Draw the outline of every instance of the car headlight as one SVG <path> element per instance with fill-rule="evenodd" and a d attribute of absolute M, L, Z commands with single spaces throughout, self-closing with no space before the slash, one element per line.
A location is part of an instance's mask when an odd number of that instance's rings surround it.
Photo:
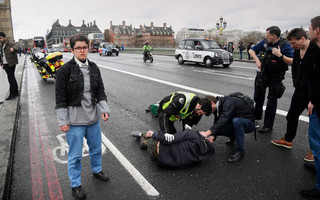
<path fill-rule="evenodd" d="M 215 53 L 214 55 L 215 57 L 219 57 L 218 53 Z"/>
<path fill-rule="evenodd" d="M 232 53 L 228 53 L 231 55 L 229 56 L 233 56 L 233 54 Z"/>

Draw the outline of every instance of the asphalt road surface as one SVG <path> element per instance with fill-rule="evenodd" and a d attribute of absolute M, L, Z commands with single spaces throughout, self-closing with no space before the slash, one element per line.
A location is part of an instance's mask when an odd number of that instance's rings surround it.
<path fill-rule="evenodd" d="M 103 147 L 103 170 L 109 174 L 110 178 L 109 182 L 102 182 L 93 178 L 90 167 L 87 147 L 83 149 L 82 170 L 82 184 L 89 199 L 243 199 L 301 199 L 298 192 L 302 189 L 311 188 L 315 185 L 315 175 L 304 168 L 303 159 L 309 148 L 307 135 L 308 119 L 305 112 L 299 123 L 298 131 L 292 150 L 280 148 L 271 144 L 270 139 L 283 137 L 286 129 L 286 122 L 285 115 L 288 110 L 293 92 L 291 74 L 287 73 L 284 83 L 287 88 L 284 95 L 278 102 L 278 109 L 273 132 L 268 134 L 257 133 L 257 142 L 252 133 L 245 136 L 245 156 L 241 161 L 231 164 L 227 162 L 228 157 L 234 153 L 234 148 L 226 145 L 227 138 L 218 137 L 214 144 L 217 153 L 208 157 L 205 161 L 198 165 L 182 169 L 170 169 L 158 168 L 155 161 L 150 158 L 147 152 L 140 149 L 138 141 L 129 135 L 132 131 L 158 130 L 158 120 L 144 111 L 147 107 L 174 91 L 183 91 L 194 92 L 201 97 L 207 94 L 220 95 L 227 95 L 238 90 L 253 97 L 253 85 L 256 69 L 254 63 L 240 62 L 235 62 L 228 68 L 217 67 L 207 68 L 201 65 L 189 64 L 179 65 L 173 56 L 154 56 L 154 63 L 143 62 L 142 55 L 124 53 L 117 56 L 100 56 L 96 54 L 89 54 L 89 59 L 99 65 L 104 82 L 106 92 L 111 110 L 110 120 L 101 123 Z M 72 199 L 71 189 L 67 173 L 67 154 L 68 148 L 65 135 L 59 129 L 54 108 L 55 104 L 55 80 L 43 81 L 32 63 L 28 62 L 25 68 L 20 102 L 21 106 L 17 137 L 15 144 L 15 151 L 10 195 L 11 199 Z M 207 130 L 212 125 L 213 117 L 203 117 L 198 125 L 193 127 L 194 130 Z M 72 58 L 72 54 L 65 53 L 64 58 L 65 62 Z M 176 122 L 177 129 L 181 130 L 181 122 Z"/>

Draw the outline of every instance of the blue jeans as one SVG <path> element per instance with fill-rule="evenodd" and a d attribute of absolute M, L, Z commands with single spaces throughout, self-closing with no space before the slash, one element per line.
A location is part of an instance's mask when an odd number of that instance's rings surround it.
<path fill-rule="evenodd" d="M 69 147 L 68 160 L 68 173 L 71 185 L 71 187 L 76 187 L 81 185 L 81 170 L 82 168 L 81 163 L 83 144 L 83 140 L 84 136 L 87 140 L 87 142 L 89 149 L 89 153 L 91 168 L 94 173 L 98 173 L 102 170 L 101 165 L 102 161 L 101 140 L 100 121 L 99 123 L 99 119 L 97 122 L 91 125 L 70 125 L 70 129 L 66 134 Z"/>
<path fill-rule="evenodd" d="M 309 116 L 309 143 L 312 154 L 314 155 L 316 172 L 316 187 L 319 192 L 320 190 L 320 119 L 317 114 L 314 108 L 312 114 L 312 115 Z"/>
<path fill-rule="evenodd" d="M 233 118 L 233 119 L 228 122 L 228 123 L 224 125 L 222 129 L 220 130 L 218 135 L 220 135 L 228 137 L 234 140 L 235 138 L 237 151 L 243 152 L 244 150 L 244 141 L 245 137 L 244 134 L 247 133 L 253 132 L 255 129 L 255 123 L 252 121 L 248 119 L 244 118 Z"/>

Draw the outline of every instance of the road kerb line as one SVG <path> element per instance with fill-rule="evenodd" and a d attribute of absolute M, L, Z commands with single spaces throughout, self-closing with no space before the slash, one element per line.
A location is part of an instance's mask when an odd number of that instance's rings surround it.
<path fill-rule="evenodd" d="M 159 194 L 159 192 L 148 182 L 134 166 L 126 159 L 123 155 L 111 142 L 105 135 L 101 132 L 103 142 L 113 154 L 119 161 L 128 172 L 132 175 L 135 180 L 145 191 L 148 195 L 153 196 L 158 196 Z"/>

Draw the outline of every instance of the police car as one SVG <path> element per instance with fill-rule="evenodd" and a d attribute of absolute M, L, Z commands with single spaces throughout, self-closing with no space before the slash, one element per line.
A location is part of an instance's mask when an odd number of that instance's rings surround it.
<path fill-rule="evenodd" d="M 175 50 L 175 57 L 178 61 L 178 63 L 182 65 L 185 62 L 189 62 L 202 63 L 206 66 L 209 67 L 213 67 L 213 65 L 218 65 L 222 64 L 225 68 L 229 67 L 230 65 L 233 61 L 233 54 L 220 48 L 218 44 L 215 41 L 206 39 L 185 39 L 180 42 L 178 49 Z"/>

